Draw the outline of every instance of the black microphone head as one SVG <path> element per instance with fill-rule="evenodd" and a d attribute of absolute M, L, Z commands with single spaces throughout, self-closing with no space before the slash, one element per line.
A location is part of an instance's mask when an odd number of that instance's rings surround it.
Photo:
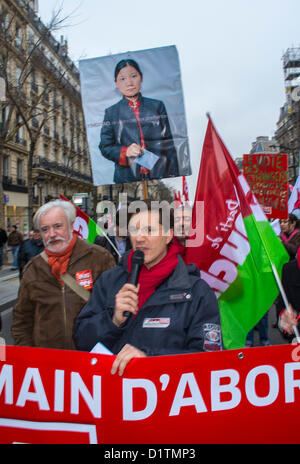
<path fill-rule="evenodd" d="M 136 264 L 140 266 L 142 266 L 144 263 L 144 252 L 140 250 L 135 250 L 132 256 L 132 266 Z"/>

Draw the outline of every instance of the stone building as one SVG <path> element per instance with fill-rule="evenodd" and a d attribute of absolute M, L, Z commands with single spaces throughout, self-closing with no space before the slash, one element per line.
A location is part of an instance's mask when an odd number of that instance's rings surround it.
<path fill-rule="evenodd" d="M 283 106 L 281 107 L 279 119 L 277 123 L 277 129 L 275 133 L 275 137 L 278 151 L 288 154 L 289 160 L 289 182 L 294 185 L 299 173 L 299 161 L 300 139 L 300 54 L 300 48 L 288 48 L 283 57 L 283 65 L 285 85 L 286 100 Z"/>
<path fill-rule="evenodd" d="M 37 0 L 0 0 L 0 58 L 1 62 L 0 77 L 6 72 L 10 79 L 6 83 L 6 94 L 12 85 L 17 92 L 19 85 L 20 96 L 24 101 L 23 107 L 28 117 L 26 125 L 17 110 L 13 113 L 10 121 L 13 137 L 4 141 L 4 145 L 0 145 L 0 160 L 2 167 L 4 202 L 4 226 L 7 228 L 16 223 L 22 233 L 28 233 L 29 218 L 28 214 L 30 186 L 32 181 L 33 188 L 32 209 L 33 214 L 40 205 L 53 198 L 58 198 L 59 193 L 69 196 L 79 192 L 85 192 L 93 196 L 95 189 L 92 182 L 90 160 L 86 136 L 80 91 L 79 71 L 68 55 L 68 45 L 62 35 L 59 41 L 54 38 L 50 28 L 46 27 L 39 18 Z M 4 96 L 0 101 L 0 137 L 8 118 L 9 108 Z M 32 138 L 36 140 L 32 157 L 30 158 Z"/>

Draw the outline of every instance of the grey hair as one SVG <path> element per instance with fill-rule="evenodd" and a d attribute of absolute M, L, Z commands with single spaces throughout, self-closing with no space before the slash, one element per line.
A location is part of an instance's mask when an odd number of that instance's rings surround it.
<path fill-rule="evenodd" d="M 33 219 L 34 227 L 35 228 L 39 230 L 40 230 L 40 223 L 41 217 L 52 209 L 55 208 L 59 207 L 63 209 L 70 227 L 72 227 L 76 217 L 76 209 L 72 203 L 71 202 L 57 199 L 49 202 L 40 207 L 35 214 Z"/>

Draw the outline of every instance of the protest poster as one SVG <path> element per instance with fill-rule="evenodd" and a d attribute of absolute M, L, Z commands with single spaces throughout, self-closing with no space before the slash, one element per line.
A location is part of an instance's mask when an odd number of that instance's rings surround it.
<path fill-rule="evenodd" d="M 249 185 L 252 192 L 262 207 L 265 214 L 268 218 L 279 219 L 288 219 L 288 159 L 287 154 L 276 153 L 268 154 L 264 153 L 262 154 L 245 154 L 243 157 L 243 173 Z"/>
<path fill-rule="evenodd" d="M 0 443 L 37 443 L 136 444 L 259 443 L 299 443 L 298 414 L 300 403 L 300 345 L 279 345 L 248 349 L 141 358 L 135 358 L 128 365 L 123 376 L 112 375 L 110 371 L 115 356 L 73 351 L 7 346 L 0 360 Z"/>
<path fill-rule="evenodd" d="M 175 46 L 128 52 L 79 61 L 82 100 L 94 182 L 96 186 L 131 182 L 140 180 L 170 178 L 191 174 L 189 147 L 178 53 Z M 137 157 L 136 146 L 140 147 Z"/>

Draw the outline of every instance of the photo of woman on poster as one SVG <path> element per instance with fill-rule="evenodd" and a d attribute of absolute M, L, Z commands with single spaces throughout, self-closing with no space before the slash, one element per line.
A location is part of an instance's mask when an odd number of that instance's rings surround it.
<path fill-rule="evenodd" d="M 159 179 L 179 176 L 177 153 L 174 143 L 167 112 L 164 103 L 160 100 L 144 97 L 141 92 L 143 79 L 143 74 L 137 61 L 130 59 L 123 59 L 117 63 L 114 73 L 115 86 L 122 95 L 122 99 L 113 105 L 105 109 L 104 119 L 101 130 L 99 148 L 102 156 L 113 162 L 115 166 L 113 182 L 118 183 L 133 182 L 138 180 Z"/>

